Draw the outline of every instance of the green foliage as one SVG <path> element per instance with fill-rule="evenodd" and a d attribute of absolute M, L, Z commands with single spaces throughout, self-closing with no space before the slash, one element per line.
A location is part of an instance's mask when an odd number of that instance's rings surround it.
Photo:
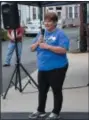
<path fill-rule="evenodd" d="M 7 34 L 7 30 L 1 29 L 0 32 L 0 36 L 3 41 L 4 41 L 8 40 Z"/>

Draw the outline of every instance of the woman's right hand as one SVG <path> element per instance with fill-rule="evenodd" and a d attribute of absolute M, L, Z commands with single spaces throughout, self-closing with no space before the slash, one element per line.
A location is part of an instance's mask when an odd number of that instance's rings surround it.
<path fill-rule="evenodd" d="M 38 47 L 39 43 L 38 40 L 37 42 L 31 45 L 30 47 L 32 52 L 34 52 L 37 47 Z"/>
<path fill-rule="evenodd" d="M 44 42 L 44 40 L 43 35 L 40 35 L 38 40 L 38 44 L 39 44 L 43 42 Z"/>
<path fill-rule="evenodd" d="M 40 43 L 44 42 L 43 36 L 41 35 L 40 35 L 37 41 L 36 43 L 35 41 L 35 43 L 31 45 L 31 51 L 35 51 L 35 50 L 40 44 Z"/>

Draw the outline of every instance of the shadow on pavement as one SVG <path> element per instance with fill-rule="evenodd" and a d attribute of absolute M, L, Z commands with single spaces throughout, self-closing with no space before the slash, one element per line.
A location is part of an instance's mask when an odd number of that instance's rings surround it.
<path fill-rule="evenodd" d="M 89 114 L 88 113 L 80 112 L 63 112 L 61 113 L 61 117 L 62 119 L 60 120 L 88 120 L 89 118 Z M 19 119 L 24 120 L 29 120 L 27 119 L 32 120 L 28 118 L 29 114 L 32 114 L 30 113 L 2 113 L 1 115 L 1 119 L 4 120 L 8 120 L 6 119 L 11 120 L 21 120 Z M 45 120 L 47 118 L 43 118 L 41 119 L 39 117 L 38 120 Z M 47 117 L 48 115 L 50 113 L 47 113 Z M 33 119 L 36 120 L 37 120 L 37 119 Z"/>

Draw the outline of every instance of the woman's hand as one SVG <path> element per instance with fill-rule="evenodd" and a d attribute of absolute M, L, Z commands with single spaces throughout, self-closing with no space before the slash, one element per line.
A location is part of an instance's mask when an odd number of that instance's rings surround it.
<path fill-rule="evenodd" d="M 49 45 L 45 43 L 39 43 L 39 47 L 43 49 L 49 49 Z"/>
<path fill-rule="evenodd" d="M 43 35 L 40 35 L 38 39 L 38 42 L 39 44 L 44 42 L 44 40 Z"/>

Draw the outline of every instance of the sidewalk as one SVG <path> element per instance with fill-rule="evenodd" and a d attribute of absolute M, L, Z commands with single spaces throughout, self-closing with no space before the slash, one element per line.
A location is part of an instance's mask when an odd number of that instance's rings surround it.
<path fill-rule="evenodd" d="M 7 95 L 5 100 L 4 101 L 1 97 L 1 112 L 31 112 L 35 110 L 37 108 L 38 98 L 37 99 L 38 94 L 37 89 L 34 88 L 29 84 L 25 89 L 23 93 L 21 93 L 17 90 L 16 92 L 14 88 L 15 87 L 10 88 Z M 88 81 L 88 53 L 84 53 L 78 54 L 80 53 L 74 54 L 69 53 L 68 56 L 70 64 L 69 68 L 63 88 L 71 87 L 82 86 L 87 85 Z M 64 99 L 62 111 L 65 112 L 88 112 L 88 87 L 83 87 L 85 88 L 71 89 L 64 89 L 63 92 Z M 49 90 L 47 102 L 46 111 L 51 111 L 53 106 L 53 98 L 51 90 L 50 92 Z M 36 82 L 37 80 L 37 69 L 36 71 L 32 73 L 32 76 Z M 22 81 L 22 86 L 24 86 L 28 80 L 28 77 L 27 77 L 23 80 Z"/>

